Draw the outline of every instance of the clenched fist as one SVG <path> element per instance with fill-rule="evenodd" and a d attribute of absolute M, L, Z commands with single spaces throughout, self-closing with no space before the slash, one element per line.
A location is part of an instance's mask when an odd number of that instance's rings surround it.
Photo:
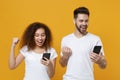
<path fill-rule="evenodd" d="M 15 37 L 14 37 L 12 41 L 12 45 L 15 46 L 16 46 L 19 41 L 19 38 Z"/>

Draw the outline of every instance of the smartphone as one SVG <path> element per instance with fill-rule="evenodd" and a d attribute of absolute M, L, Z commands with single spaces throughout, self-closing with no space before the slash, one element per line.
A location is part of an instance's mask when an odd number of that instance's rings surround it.
<path fill-rule="evenodd" d="M 44 58 L 50 59 L 50 53 L 43 53 L 42 59 L 46 61 L 46 59 Z"/>
<path fill-rule="evenodd" d="M 101 49 L 101 46 L 95 46 L 93 50 L 93 52 L 99 54 Z"/>

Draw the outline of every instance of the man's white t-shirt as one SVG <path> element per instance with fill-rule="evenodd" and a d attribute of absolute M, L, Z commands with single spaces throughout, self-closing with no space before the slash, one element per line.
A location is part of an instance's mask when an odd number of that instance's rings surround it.
<path fill-rule="evenodd" d="M 41 64 L 41 60 L 43 55 L 43 53 L 38 54 L 38 53 L 33 52 L 35 51 L 30 50 L 29 52 L 27 46 L 24 46 L 20 51 L 20 52 L 25 58 L 25 73 L 24 80 L 50 80 L 50 79 L 47 72 L 47 67 L 45 65 Z M 50 48 L 50 49 L 46 51 L 49 53 L 51 53 L 50 58 L 51 60 L 57 57 L 57 54 L 54 48 Z"/>
<path fill-rule="evenodd" d="M 61 45 L 61 47 L 65 46 L 70 48 L 72 50 L 72 54 L 69 59 L 68 62 L 66 70 L 66 72 L 63 77 L 63 80 L 94 80 L 93 69 L 93 63 L 90 58 L 90 53 L 92 52 L 95 45 L 100 45 L 102 46 L 102 43 L 99 37 L 95 35 L 89 33 L 84 36 L 80 38 L 77 38 L 73 33 L 69 35 L 64 37 L 62 40 Z M 102 47 L 101 51 L 104 55 L 103 47 Z M 61 52 L 61 56 L 63 55 Z"/>

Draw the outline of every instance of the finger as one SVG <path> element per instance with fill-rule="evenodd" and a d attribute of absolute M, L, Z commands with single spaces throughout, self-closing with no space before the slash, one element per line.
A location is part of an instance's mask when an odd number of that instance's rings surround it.
<path fill-rule="evenodd" d="M 90 54 L 90 59 L 94 62 L 95 62 L 97 58 L 95 54 L 93 53 Z"/>
<path fill-rule="evenodd" d="M 16 45 L 19 41 L 19 39 L 17 38 L 13 38 L 13 41 Z"/>
<path fill-rule="evenodd" d="M 43 65 L 46 65 L 46 61 L 42 59 L 41 62 Z"/>
<path fill-rule="evenodd" d="M 103 55 L 101 51 L 99 54 L 101 57 Z"/>
<path fill-rule="evenodd" d="M 41 60 L 42 64 L 46 65 L 47 67 L 49 65 L 49 61 L 46 57 L 45 59 L 47 60 L 42 60 L 44 59 Z"/>
<path fill-rule="evenodd" d="M 49 61 L 48 60 L 50 59 L 47 59 L 45 56 L 44 59 L 45 61 Z"/>

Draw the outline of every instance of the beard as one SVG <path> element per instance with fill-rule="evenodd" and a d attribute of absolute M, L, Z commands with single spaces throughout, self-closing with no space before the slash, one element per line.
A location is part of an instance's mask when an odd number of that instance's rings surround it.
<path fill-rule="evenodd" d="M 86 34 L 87 33 L 86 29 L 87 31 L 87 25 L 83 25 L 77 26 L 79 25 L 75 24 L 77 30 L 82 34 Z"/>

